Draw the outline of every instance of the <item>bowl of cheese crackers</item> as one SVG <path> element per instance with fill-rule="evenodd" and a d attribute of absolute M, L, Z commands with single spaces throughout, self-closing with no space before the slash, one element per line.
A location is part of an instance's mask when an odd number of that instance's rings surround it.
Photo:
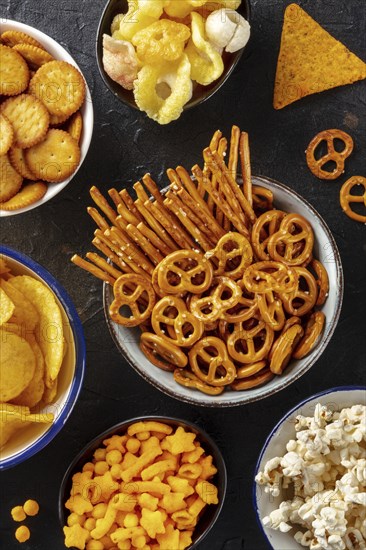
<path fill-rule="evenodd" d="M 81 389 L 85 364 L 85 346 L 81 323 L 74 307 L 66 292 L 51 274 L 27 256 L 5 246 L 0 246 L 0 336 L 1 340 L 0 369 L 0 469 L 12 467 L 29 458 L 46 446 L 62 428 L 71 412 Z"/>
<path fill-rule="evenodd" d="M 146 416 L 124 421 L 110 428 L 91 441 L 74 459 L 63 478 L 59 495 L 59 514 L 67 548 L 90 548 L 169 549 L 180 550 L 197 548 L 217 520 L 224 502 L 227 480 L 225 464 L 220 451 L 209 435 L 196 424 L 170 417 Z"/>
<path fill-rule="evenodd" d="M 46 202 L 62 190 L 70 181 L 81 165 L 88 151 L 93 131 L 93 109 L 89 89 L 79 68 L 69 53 L 57 42 L 42 32 L 27 25 L 8 20 L 0 24 L 0 52 L 2 61 L 0 71 L 0 126 L 1 130 L 0 147 L 0 216 L 8 216 L 28 211 Z"/>

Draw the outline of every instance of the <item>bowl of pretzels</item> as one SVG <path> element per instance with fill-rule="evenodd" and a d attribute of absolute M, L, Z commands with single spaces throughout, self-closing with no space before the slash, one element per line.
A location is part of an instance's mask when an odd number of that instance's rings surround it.
<path fill-rule="evenodd" d="M 104 300 L 106 319 L 116 346 L 134 369 L 147 381 L 168 395 L 195 405 L 222 407 L 239 405 L 267 397 L 285 388 L 304 374 L 320 358 L 334 331 L 339 317 L 343 294 L 343 274 L 338 250 L 330 230 L 315 209 L 292 189 L 269 178 L 252 176 L 250 171 L 248 135 L 234 125 L 229 143 L 218 130 L 204 151 L 202 165 L 194 165 L 190 174 L 183 166 L 166 170 L 170 185 L 161 191 L 149 173 L 134 185 L 135 198 L 126 190 L 109 189 L 110 203 L 95 186 L 90 190 L 96 206 L 87 209 L 97 225 L 93 245 L 107 257 L 89 251 L 85 260 L 75 254 L 71 261 L 104 281 Z"/>

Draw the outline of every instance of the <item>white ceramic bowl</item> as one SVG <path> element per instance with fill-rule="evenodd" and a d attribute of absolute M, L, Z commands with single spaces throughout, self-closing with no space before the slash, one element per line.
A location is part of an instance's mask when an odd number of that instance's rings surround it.
<path fill-rule="evenodd" d="M 172 373 L 164 371 L 156 367 L 149 362 L 139 347 L 140 329 L 127 329 L 111 321 L 109 314 L 109 307 L 113 298 L 112 290 L 108 285 L 104 285 L 104 301 L 106 318 L 112 336 L 119 350 L 137 372 L 146 380 L 165 393 L 180 400 L 196 405 L 215 407 L 225 407 L 245 404 L 271 395 L 285 388 L 304 374 L 317 361 L 329 342 L 337 323 L 340 313 L 343 295 L 343 275 L 340 257 L 335 241 L 329 229 L 321 217 L 309 203 L 294 191 L 284 185 L 264 177 L 253 177 L 253 183 L 271 189 L 274 193 L 276 207 L 288 212 L 295 212 L 301 214 L 310 221 L 315 235 L 314 256 L 324 264 L 328 272 L 330 282 L 329 295 L 325 303 L 321 308 L 326 317 L 326 325 L 320 341 L 310 354 L 300 360 L 292 360 L 283 374 L 274 378 L 268 384 L 245 391 L 237 392 L 228 390 L 217 396 L 210 396 L 190 388 L 186 388 L 175 382 Z"/>
<path fill-rule="evenodd" d="M 302 402 L 290 411 L 282 418 L 269 435 L 264 445 L 256 466 L 255 477 L 259 471 L 262 471 L 267 461 L 272 458 L 278 456 L 283 456 L 286 452 L 286 443 L 291 439 L 295 439 L 295 420 L 297 415 L 313 416 L 316 404 L 319 403 L 328 407 L 333 411 L 339 411 L 344 408 L 359 404 L 366 405 L 366 387 L 348 386 L 333 388 L 312 396 Z M 263 486 L 259 486 L 254 481 L 253 494 L 253 501 L 259 523 L 261 528 L 269 543 L 274 550 L 302 550 L 305 548 L 297 543 L 292 535 L 297 531 L 293 529 L 287 533 L 282 533 L 263 526 L 261 519 L 266 516 L 279 507 L 279 505 L 284 498 L 280 494 L 278 497 L 274 497 L 264 492 Z"/>
<path fill-rule="evenodd" d="M 29 275 L 39 280 L 49 287 L 53 293 L 62 313 L 64 337 L 67 343 L 66 352 L 58 378 L 58 385 L 56 397 L 54 401 L 41 409 L 36 408 L 36 414 L 54 413 L 54 424 L 34 423 L 15 433 L 0 451 L 0 470 L 12 467 L 26 460 L 44 448 L 57 434 L 61 430 L 71 413 L 79 394 L 84 376 L 86 351 L 81 322 L 71 300 L 64 289 L 48 271 L 28 257 L 12 249 L 0 245 L 0 256 L 4 258 L 14 275 Z"/>
<path fill-rule="evenodd" d="M 81 156 L 79 165 L 74 173 L 67 179 L 59 183 L 49 183 L 46 194 L 38 201 L 26 207 L 13 211 L 8 211 L 0 210 L 0 217 L 12 216 L 29 211 L 45 203 L 62 191 L 75 175 L 84 161 L 90 145 L 93 131 L 94 118 L 92 101 L 90 91 L 84 77 L 86 88 L 86 94 L 84 103 L 81 109 L 83 121 L 83 128 L 80 142 Z M 82 71 L 73 58 L 59 43 L 44 33 L 28 25 L 7 19 L 0 19 L 0 33 L 10 30 L 14 30 L 26 33 L 40 42 L 55 59 L 66 61 L 75 66 L 82 74 Z"/>

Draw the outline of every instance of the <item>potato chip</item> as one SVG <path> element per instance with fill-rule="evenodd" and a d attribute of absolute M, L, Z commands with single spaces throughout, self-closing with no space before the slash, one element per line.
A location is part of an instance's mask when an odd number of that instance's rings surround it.
<path fill-rule="evenodd" d="M 45 387 L 42 399 L 42 402 L 47 405 L 48 404 L 52 403 L 54 401 L 57 394 L 58 384 L 58 380 L 56 379 L 52 381 L 46 380 L 46 383 L 49 385 Z"/>
<path fill-rule="evenodd" d="M 41 400 L 44 392 L 45 387 L 43 379 L 45 367 L 42 352 L 34 336 L 31 335 L 27 336 L 27 340 L 31 347 L 35 356 L 36 362 L 35 372 L 29 384 L 16 398 L 11 400 L 13 404 L 24 406 L 31 408 L 35 407 Z"/>
<path fill-rule="evenodd" d="M 0 286 L 0 325 L 2 325 L 8 321 L 11 317 L 13 314 L 15 308 L 14 304 L 10 298 Z"/>
<path fill-rule="evenodd" d="M 39 321 L 39 316 L 36 309 L 26 296 L 12 284 L 11 280 L 7 281 L 0 279 L 0 287 L 8 296 L 11 299 L 15 306 L 14 313 L 22 330 L 23 334 L 34 331 Z"/>
<path fill-rule="evenodd" d="M 18 396 L 29 384 L 34 374 L 36 365 L 36 359 L 32 348 L 28 342 L 17 335 L 17 334 L 0 329 L 0 343 L 1 347 L 0 362 L 0 402 L 6 402 L 11 400 Z"/>
<path fill-rule="evenodd" d="M 60 309 L 51 290 L 44 284 L 30 276 L 24 275 L 14 277 L 11 281 L 12 285 L 23 293 L 31 302 L 36 309 L 38 313 L 40 320 L 39 326 L 37 332 L 37 339 L 43 354 L 45 360 L 46 370 L 46 385 L 51 384 L 57 377 L 61 367 L 63 358 L 63 332 L 62 317 Z"/>
<path fill-rule="evenodd" d="M 36 423 L 52 423 L 54 418 L 53 413 L 41 414 L 31 414 L 29 408 L 27 407 L 4 403 L 0 403 L 0 450 L 14 433 L 19 430 L 24 428 L 29 423 L 35 422 Z"/>
<path fill-rule="evenodd" d="M 358 81 L 366 78 L 366 64 L 332 36 L 324 29 L 298 5 L 293 3 L 286 8 L 276 73 L 274 95 L 274 109 L 280 109 L 305 96 Z"/>

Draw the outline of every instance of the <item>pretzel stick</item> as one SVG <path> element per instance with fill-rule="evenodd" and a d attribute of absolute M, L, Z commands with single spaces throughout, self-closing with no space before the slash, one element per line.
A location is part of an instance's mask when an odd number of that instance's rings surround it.
<path fill-rule="evenodd" d="M 104 231 L 104 230 L 109 229 L 109 226 L 107 222 L 104 217 L 100 214 L 98 210 L 93 207 L 87 207 L 87 211 L 94 221 L 99 228 Z"/>
<path fill-rule="evenodd" d="M 188 172 L 182 166 L 178 166 L 175 171 L 172 169 L 166 172 L 173 176 L 177 174 L 178 178 L 174 179 L 178 186 L 183 186 L 197 204 L 197 209 L 201 209 L 206 212 L 209 217 L 211 214 L 206 202 L 203 199 L 198 193 L 196 188 Z"/>
<path fill-rule="evenodd" d="M 211 250 L 213 248 L 212 244 L 208 241 L 192 220 L 190 219 L 186 213 L 180 206 L 176 201 L 179 200 L 174 195 L 170 198 L 166 198 L 164 201 L 164 205 L 176 214 L 178 218 L 184 226 L 194 238 L 195 242 L 194 248 L 197 248 L 197 245 L 205 251 Z"/>
<path fill-rule="evenodd" d="M 140 199 L 143 203 L 148 200 L 149 200 L 149 197 L 145 191 L 143 185 L 138 180 L 133 186 L 134 189 L 136 193 L 138 199 Z"/>
<path fill-rule="evenodd" d="M 143 203 L 138 199 L 136 201 L 136 205 L 143 216 L 143 218 L 148 224 L 151 228 L 164 242 L 171 250 L 171 251 L 178 250 L 178 246 L 165 229 L 155 217 L 151 211 L 145 207 Z M 151 201 L 147 201 L 150 203 L 149 209 L 151 205 Z"/>
<path fill-rule="evenodd" d="M 212 153 L 208 150 L 206 150 L 207 154 L 214 162 L 216 164 L 215 169 L 218 168 L 222 175 L 224 177 L 240 205 L 242 211 L 252 224 L 256 222 L 256 216 L 252 207 L 246 198 L 238 185 L 236 181 L 231 175 L 226 166 L 224 162 L 216 153 Z"/>
<path fill-rule="evenodd" d="M 150 259 L 154 265 L 157 265 L 160 261 L 164 259 L 164 257 L 159 250 L 155 248 L 147 238 L 141 233 L 137 227 L 131 224 L 127 224 L 127 229 L 128 233 Z"/>
<path fill-rule="evenodd" d="M 239 143 L 241 135 L 240 134 L 240 130 L 237 126 L 233 125 L 232 128 L 231 133 L 230 148 L 228 164 L 228 168 L 233 178 L 236 180 L 239 156 Z"/>
<path fill-rule="evenodd" d="M 155 200 L 161 204 L 163 204 L 163 198 L 159 188 L 158 187 L 156 183 L 151 177 L 152 176 L 148 173 L 144 175 L 142 179 L 145 186 L 151 194 L 155 199 Z"/>
<path fill-rule="evenodd" d="M 230 221 L 225 217 L 220 209 L 216 209 L 216 217 L 217 221 L 222 228 L 227 232 L 230 230 Z M 226 153 L 227 147 L 227 138 L 221 138 L 219 144 L 217 152 L 223 160 Z M 215 189 L 218 187 L 218 182 L 216 176 L 212 175 L 212 183 Z M 212 201 L 211 197 L 208 198 Z"/>
<path fill-rule="evenodd" d="M 113 286 L 115 282 L 115 279 L 93 264 L 86 261 L 79 256 L 75 254 L 71 259 L 72 262 L 79 267 L 90 273 L 94 276 Z"/>
<path fill-rule="evenodd" d="M 113 201 L 116 207 L 118 207 L 119 204 L 123 204 L 122 198 L 120 196 L 118 192 L 115 188 L 111 188 L 113 189 L 109 189 L 108 192 L 109 195 Z"/>
<path fill-rule="evenodd" d="M 105 259 L 101 257 L 97 254 L 92 252 L 87 252 L 86 254 L 86 258 L 88 259 L 98 267 L 110 274 L 113 278 L 117 279 L 124 273 L 119 270 L 115 268 L 112 264 L 108 263 Z"/>
<path fill-rule="evenodd" d="M 165 256 L 171 253 L 173 250 L 166 245 L 163 240 L 160 239 L 159 236 L 144 223 L 140 222 L 137 226 L 137 227 L 144 236 L 151 241 L 152 244 Z"/>
<path fill-rule="evenodd" d="M 118 205 L 117 209 L 118 213 L 126 222 L 127 223 L 135 223 L 135 224 L 139 223 L 140 219 L 141 218 L 136 216 L 133 212 L 128 209 L 124 203 Z"/>
<path fill-rule="evenodd" d="M 241 132 L 240 140 L 239 145 L 241 165 L 242 176 L 243 180 L 243 193 L 251 207 L 253 204 L 253 197 L 251 175 L 250 151 L 249 144 L 249 137 L 247 132 Z"/>
<path fill-rule="evenodd" d="M 90 194 L 95 203 L 102 211 L 112 223 L 113 224 L 115 219 L 117 215 L 114 209 L 113 210 L 104 197 L 96 186 L 92 186 L 90 190 Z"/>
<path fill-rule="evenodd" d="M 159 203 L 155 202 L 148 201 L 150 204 L 150 206 L 145 203 L 146 208 L 150 208 L 156 218 L 166 230 L 172 238 L 177 243 L 180 248 L 188 248 L 186 249 L 194 248 L 195 244 L 190 235 L 180 223 L 176 215 L 172 214 L 164 205 L 162 207 Z"/>
<path fill-rule="evenodd" d="M 110 231 L 106 231 L 105 234 L 106 236 L 111 238 L 112 242 L 115 242 L 120 245 L 122 251 L 126 252 L 127 256 L 146 272 L 151 275 L 154 269 L 153 265 L 150 261 L 134 244 L 125 234 L 120 231 L 115 227 L 112 227 Z"/>
<path fill-rule="evenodd" d="M 201 219 L 197 214 L 197 209 L 196 205 L 193 205 L 193 209 L 186 203 L 176 194 L 172 191 L 168 191 L 166 195 L 167 198 L 173 200 L 177 208 L 187 216 L 195 225 L 202 234 L 206 235 L 206 239 L 212 243 L 216 243 L 217 239 L 213 236 L 212 232 L 208 227 L 207 223 L 202 223 Z M 187 227 L 187 229 L 194 239 L 195 238 L 196 232 L 192 234 Z M 175 212 L 176 216 L 178 214 Z"/>
<path fill-rule="evenodd" d="M 202 181 L 202 183 L 207 191 L 212 197 L 215 202 L 217 207 L 221 209 L 225 215 L 231 222 L 238 232 L 242 233 L 244 236 L 249 237 L 249 233 L 247 228 L 238 218 L 237 214 L 231 208 L 222 192 L 219 190 L 212 188 L 211 182 L 209 178 L 205 177 L 202 171 L 198 165 L 196 165 L 192 168 L 192 172 L 198 181 Z"/>
<path fill-rule="evenodd" d="M 143 221 L 143 218 L 136 207 L 136 206 L 132 198 L 129 194 L 127 190 L 128 189 L 123 189 L 119 193 L 126 207 L 139 221 Z M 131 221 L 130 221 L 130 223 L 135 223 Z"/>
<path fill-rule="evenodd" d="M 99 230 L 96 230 L 94 234 L 97 239 L 101 241 L 113 251 L 122 261 L 128 265 L 133 272 L 138 273 L 145 276 L 147 275 L 143 268 L 136 264 L 133 259 L 128 256 L 125 251 L 121 249 L 120 243 L 113 242 L 105 235 Z"/>
<path fill-rule="evenodd" d="M 134 271 L 114 252 L 105 244 L 99 238 L 95 237 L 92 241 L 92 244 L 108 258 L 125 273 L 134 273 Z"/>

